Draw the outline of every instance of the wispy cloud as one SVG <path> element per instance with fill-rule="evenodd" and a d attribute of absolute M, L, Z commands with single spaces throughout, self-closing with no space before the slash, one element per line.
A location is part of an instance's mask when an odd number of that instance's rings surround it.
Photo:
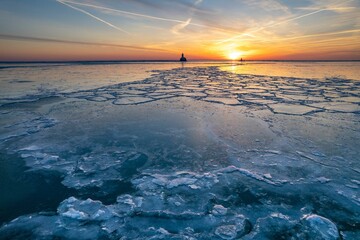
<path fill-rule="evenodd" d="M 155 51 L 168 52 L 172 52 L 170 51 L 165 49 L 148 47 L 142 47 L 129 45 L 115 44 L 103 43 L 87 42 L 77 41 L 58 39 L 47 38 L 37 37 L 26 36 L 8 35 L 0 34 L 0 39 L 6 40 L 27 41 L 45 42 L 54 43 L 72 44 L 87 45 L 97 46 L 108 47 L 112 47 L 130 49 L 136 50 Z"/>
<path fill-rule="evenodd" d="M 58 2 L 75 10 L 83 13 L 103 23 L 117 30 L 125 33 L 130 34 L 130 33 L 125 30 L 114 25 L 110 23 L 109 22 L 102 19 L 84 10 L 73 6 L 67 3 L 68 1 L 59 0 L 55 0 Z"/>
<path fill-rule="evenodd" d="M 312 34 L 299 36 L 293 37 L 284 38 L 276 39 L 272 39 L 272 41 L 288 40 L 292 40 L 305 38 L 320 37 L 328 36 L 337 35 L 347 34 L 356 33 L 360 32 L 360 29 L 355 29 L 351 30 L 342 31 L 326 33 L 316 34 Z"/>
<path fill-rule="evenodd" d="M 248 3 L 247 4 L 259 7 L 267 11 L 272 11 L 277 10 L 282 11 L 286 13 L 290 13 L 289 8 L 286 6 L 275 0 L 261 0 L 263 1 L 255 0 L 245 0 L 244 2 Z"/>
<path fill-rule="evenodd" d="M 360 33 L 360 29 L 352 29 L 350 30 L 340 31 L 323 33 L 315 34 L 299 35 L 301 36 L 285 37 L 281 38 L 277 37 L 273 38 L 269 37 L 265 38 L 260 38 L 248 39 L 246 40 L 251 41 L 259 43 L 275 43 L 285 41 L 297 40 L 299 39 L 313 38 L 315 39 L 320 37 L 321 38 L 326 36 L 345 35 L 349 35 L 350 37 L 354 34 L 356 33 Z M 309 44 L 309 42 L 308 41 L 303 44 Z M 296 43 L 300 43 L 297 41 L 296 41 Z M 310 41 L 313 42 L 314 42 L 314 40 Z M 348 42 L 345 43 L 348 44 Z"/>
<path fill-rule="evenodd" d="M 194 5 L 198 5 L 202 3 L 204 1 L 202 0 L 196 0 L 194 4 Z"/>
<path fill-rule="evenodd" d="M 184 29 L 184 28 L 190 24 L 191 20 L 191 18 L 189 18 L 186 22 L 182 23 L 180 23 L 176 25 L 173 28 L 172 26 L 171 32 L 175 34 L 179 34 L 180 30 Z"/>
<path fill-rule="evenodd" d="M 351 11 L 356 10 L 359 5 L 360 1 L 348 0 L 347 1 L 341 0 L 310 0 L 312 2 L 310 5 L 296 8 L 294 9 L 303 10 L 315 10 L 321 8 L 325 8 L 329 11 L 335 12 L 338 13 L 350 12 Z"/>
<path fill-rule="evenodd" d="M 170 22 L 181 23 L 185 24 L 188 20 L 185 21 L 183 20 L 174 19 L 155 16 L 133 12 L 116 9 L 112 8 L 95 5 L 93 4 L 83 3 L 67 0 L 58 0 L 56 1 L 60 1 L 63 3 L 67 2 L 66 3 L 74 5 L 84 6 L 92 8 L 97 9 L 113 12 L 126 15 L 155 20 Z M 195 23 L 190 22 L 188 25 L 205 28 L 216 30 L 221 32 L 234 33 L 239 33 L 225 28 L 206 25 Z"/>
<path fill-rule="evenodd" d="M 105 10 L 113 12 L 121 13 L 122 14 L 134 16 L 138 17 L 151 19 L 156 20 L 172 22 L 180 23 L 184 23 L 186 21 L 181 20 L 166 18 L 159 17 L 150 15 L 143 14 L 127 11 L 111 8 L 95 5 L 92 4 L 82 3 L 71 1 L 66 0 L 62 0 L 60 1 L 66 2 L 72 4 L 89 7 L 97 9 Z M 195 25 L 197 24 L 193 24 L 191 25 Z M 59 1 L 61 0 L 56 0 Z"/>
<path fill-rule="evenodd" d="M 340 13 L 352 11 L 356 9 L 356 7 L 329 7 L 325 9 L 328 11 L 332 11 Z M 298 7 L 294 9 L 303 10 L 309 10 L 311 11 L 319 9 L 315 7 Z"/>
<path fill-rule="evenodd" d="M 268 28 L 277 26 L 283 24 L 287 23 L 303 18 L 316 14 L 321 12 L 328 11 L 333 8 L 337 7 L 341 4 L 337 4 L 337 5 L 330 7 L 322 8 L 312 12 L 297 16 L 281 21 L 280 21 L 266 25 L 260 28 L 244 33 L 241 34 L 230 38 L 219 41 L 218 40 L 218 44 L 219 44 L 231 41 L 239 38 L 245 36 L 245 34 L 252 34 L 258 32 L 259 32 Z M 344 4 L 350 2 L 354 0 L 350 0 L 345 2 L 344 3 Z"/>

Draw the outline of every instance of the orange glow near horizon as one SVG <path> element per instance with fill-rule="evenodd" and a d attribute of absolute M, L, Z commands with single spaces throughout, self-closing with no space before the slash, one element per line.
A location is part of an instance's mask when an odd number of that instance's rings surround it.
<path fill-rule="evenodd" d="M 273 4 L 269 5 L 267 0 L 257 0 L 241 3 L 230 0 L 214 2 L 196 0 L 191 5 L 176 1 L 147 4 L 136 1 L 117 1 L 105 3 L 97 0 L 67 0 L 45 1 L 39 0 L 39 3 L 24 2 L 21 9 L 14 1 L 8 1 L 1 6 L 4 10 L 0 17 L 0 61 L 83 60 L 178 60 L 183 51 L 188 60 L 237 60 L 242 58 L 248 60 L 360 60 L 360 29 L 358 25 L 360 2 L 332 0 L 320 3 L 291 2 L 286 5 L 276 0 L 271 0 Z M 37 10 L 41 8 L 41 14 L 34 14 Z"/>
<path fill-rule="evenodd" d="M 77 60 L 178 60 L 182 51 L 189 60 L 238 60 L 242 58 L 248 60 L 326 60 L 330 59 L 347 60 L 356 60 L 360 59 L 359 51 L 354 51 L 357 45 L 351 44 L 342 47 L 341 51 L 334 51 L 330 48 L 337 48 L 338 41 L 329 41 L 326 47 L 316 41 L 299 43 L 295 42 L 264 43 L 260 46 L 255 43 L 243 41 L 240 45 L 217 44 L 211 43 L 204 43 L 202 48 L 199 48 L 195 45 L 187 44 L 181 49 L 175 46 L 163 47 L 164 51 L 128 49 L 120 47 L 83 45 L 79 44 L 31 42 L 0 40 L 0 61 L 21 61 L 62 60 L 66 61 Z M 349 52 L 344 56 L 343 52 Z M 239 50 L 243 48 L 247 50 Z"/>

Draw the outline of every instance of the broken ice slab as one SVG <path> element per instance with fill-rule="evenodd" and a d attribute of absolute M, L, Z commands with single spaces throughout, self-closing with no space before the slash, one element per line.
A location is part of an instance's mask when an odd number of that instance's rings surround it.
<path fill-rule="evenodd" d="M 111 218 L 116 214 L 112 210 L 103 205 L 100 201 L 94 201 L 90 199 L 83 201 L 77 199 L 72 196 L 61 203 L 58 208 L 58 214 L 63 217 L 83 221 L 87 220 L 98 221 L 104 221 Z"/>
<path fill-rule="evenodd" d="M 356 103 L 360 103 L 360 97 L 356 97 L 350 96 L 348 97 L 342 97 L 334 99 L 336 101 L 345 102 Z"/>
<path fill-rule="evenodd" d="M 142 104 L 144 103 L 153 101 L 153 99 L 152 98 L 140 97 L 128 97 L 124 98 L 119 98 L 113 101 L 113 104 L 118 105 L 131 105 Z"/>
<path fill-rule="evenodd" d="M 231 98 L 217 97 L 208 97 L 201 99 L 204 101 L 216 103 L 221 103 L 227 105 L 239 105 L 239 101 L 235 98 Z"/>
<path fill-rule="evenodd" d="M 111 100 L 114 105 L 122 105 L 141 104 L 179 96 L 184 96 L 203 101 L 208 101 L 228 105 L 238 105 L 238 102 L 246 101 L 250 106 L 251 103 L 267 105 L 274 112 L 278 114 L 290 114 L 297 115 L 310 114 L 325 110 L 335 110 L 341 112 L 358 112 L 360 108 L 356 105 L 359 101 L 359 85 L 350 80 L 344 80 L 337 78 L 330 78 L 323 80 L 280 77 L 259 76 L 245 75 L 236 75 L 229 72 L 224 72 L 214 67 L 206 68 L 194 68 L 167 70 L 153 75 L 145 80 L 134 83 L 123 83 L 97 89 L 87 91 L 73 92 L 63 96 L 68 97 L 83 98 L 93 101 L 100 101 Z M 198 80 L 199 72 L 209 77 Z M 347 104 L 334 104 L 333 101 L 340 101 Z M 161 94 L 160 98 L 153 94 Z"/>
<path fill-rule="evenodd" d="M 303 105 L 291 104 L 282 103 L 279 103 L 275 104 L 268 104 L 268 107 L 275 113 L 281 114 L 298 115 L 303 115 L 308 114 L 315 111 L 319 111 L 317 110 L 319 109 Z"/>
<path fill-rule="evenodd" d="M 89 187 L 101 187 L 105 182 L 127 180 L 137 173 L 139 168 L 140 168 L 147 162 L 148 158 L 146 154 L 134 151 L 121 151 L 97 154 L 86 153 L 77 157 L 77 159 L 69 159 L 64 156 L 59 156 L 46 153 L 46 150 L 41 147 L 32 145 L 28 147 L 20 149 L 21 155 L 25 160 L 27 165 L 34 170 L 46 170 L 57 171 L 65 174 L 62 183 L 68 187 L 78 189 Z"/>
<path fill-rule="evenodd" d="M 359 104 L 343 102 L 322 102 L 318 103 L 308 104 L 311 106 L 317 107 L 317 108 L 326 110 L 339 112 L 350 113 L 355 113 L 360 112 L 360 106 Z"/>

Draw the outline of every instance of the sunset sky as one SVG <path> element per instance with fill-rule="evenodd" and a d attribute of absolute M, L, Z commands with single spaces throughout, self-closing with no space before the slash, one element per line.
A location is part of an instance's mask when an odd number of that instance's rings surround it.
<path fill-rule="evenodd" d="M 270 59 L 283 60 L 360 60 L 360 0 L 208 0 L 0 0 L 0 61 L 83 60 L 177 60 L 183 51 L 188 59 L 237 59 L 266 60 Z"/>

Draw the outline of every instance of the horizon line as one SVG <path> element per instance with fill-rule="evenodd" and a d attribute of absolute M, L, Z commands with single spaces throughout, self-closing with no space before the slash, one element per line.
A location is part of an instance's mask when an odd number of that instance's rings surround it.
<path fill-rule="evenodd" d="M 144 59 L 140 60 L 139 59 L 123 60 L 116 59 L 102 60 L 98 60 L 94 59 L 92 60 L 0 60 L 0 64 L 11 63 L 98 63 L 123 63 L 130 62 L 128 63 L 145 62 L 180 62 L 179 60 L 169 59 L 154 59 L 148 60 Z M 243 62 L 270 61 L 277 62 L 353 62 L 360 61 L 360 59 L 347 59 L 343 60 L 337 59 L 326 59 L 328 60 L 320 59 L 287 59 L 289 60 L 283 59 L 243 59 Z M 220 62 L 241 62 L 240 58 L 236 60 L 220 59 L 194 59 L 186 61 L 188 62 L 211 61 Z"/>

